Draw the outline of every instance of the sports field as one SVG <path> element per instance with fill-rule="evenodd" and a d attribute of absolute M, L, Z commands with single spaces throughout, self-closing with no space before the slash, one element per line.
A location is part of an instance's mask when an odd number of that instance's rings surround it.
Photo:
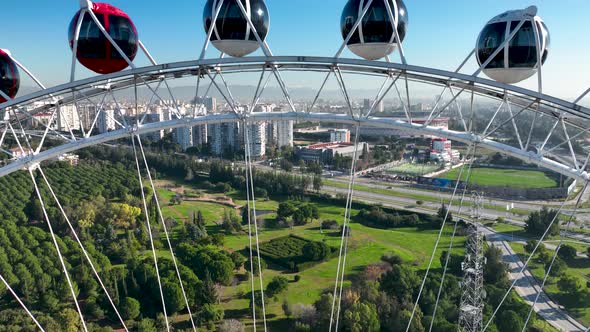
<path fill-rule="evenodd" d="M 400 174 L 416 176 L 420 176 L 434 172 L 440 169 L 442 167 L 437 164 L 417 164 L 405 163 L 407 164 L 402 164 L 389 169 L 385 172 L 395 174 Z"/>
<path fill-rule="evenodd" d="M 501 169 L 491 168 L 472 168 L 469 182 L 480 185 L 491 186 L 508 186 L 518 188 L 547 188 L 556 187 L 558 184 L 556 180 L 545 173 L 541 171 L 531 170 Z M 461 166 L 439 176 L 442 178 L 456 180 L 461 170 Z M 461 176 L 464 182 L 467 178 L 467 168 Z"/>

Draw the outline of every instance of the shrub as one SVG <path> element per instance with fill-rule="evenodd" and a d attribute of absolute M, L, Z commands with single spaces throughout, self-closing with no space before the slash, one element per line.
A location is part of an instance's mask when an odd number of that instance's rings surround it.
<path fill-rule="evenodd" d="M 577 255 L 577 250 L 573 247 L 569 245 L 563 245 L 559 250 L 558 254 L 560 258 L 564 259 L 565 260 L 569 260 L 574 259 Z"/>

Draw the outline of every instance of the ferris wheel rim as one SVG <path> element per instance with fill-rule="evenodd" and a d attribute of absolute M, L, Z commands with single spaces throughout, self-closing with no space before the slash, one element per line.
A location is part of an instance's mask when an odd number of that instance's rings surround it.
<path fill-rule="evenodd" d="M 491 88 L 486 96 L 498 98 L 505 92 L 520 96 L 525 96 L 537 101 L 546 103 L 574 116 L 590 119 L 590 108 L 556 97 L 512 84 L 508 84 L 477 76 L 439 69 L 431 67 L 418 66 L 393 62 L 375 61 L 351 58 L 343 58 L 308 56 L 258 56 L 260 57 L 226 58 L 220 58 L 197 60 L 189 60 L 132 68 L 114 73 L 94 76 L 44 89 L 18 97 L 0 104 L 0 109 L 12 107 L 62 92 L 71 92 L 81 87 L 88 86 L 105 81 L 113 81 L 113 86 L 119 79 L 149 76 L 152 82 L 164 78 L 177 78 L 197 75 L 203 70 L 222 70 L 226 67 L 239 66 L 236 71 L 244 71 L 244 65 L 249 65 L 253 68 L 275 67 L 281 69 L 288 69 L 295 66 L 301 66 L 305 70 L 312 67 L 328 69 L 337 67 L 359 74 L 362 70 L 383 75 L 399 72 L 410 75 L 415 74 L 430 75 L 431 81 L 438 85 L 457 85 L 466 89 L 478 87 L 484 87 Z M 423 82 L 420 78 L 425 76 L 416 75 L 416 81 Z"/>

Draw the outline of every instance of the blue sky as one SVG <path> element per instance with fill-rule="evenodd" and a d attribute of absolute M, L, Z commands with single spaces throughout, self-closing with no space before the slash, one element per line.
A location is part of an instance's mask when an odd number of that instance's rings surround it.
<path fill-rule="evenodd" d="M 545 88 L 547 93 L 566 98 L 573 98 L 590 86 L 590 41 L 590 0 L 549 1 L 498 0 L 494 1 L 454 0 L 447 1 L 433 0 L 407 0 L 410 24 L 404 45 L 409 64 L 452 70 L 459 64 L 474 46 L 478 33 L 488 19 L 505 10 L 523 8 L 533 4 L 539 6 L 539 14 L 548 25 L 552 37 L 551 54 L 544 68 Z M 10 49 L 14 56 L 30 68 L 47 86 L 65 82 L 69 77 L 71 54 L 67 41 L 67 29 L 69 22 L 79 6 L 77 0 L 30 0 L 26 1 L 6 1 L 2 9 L 11 13 L 4 14 L 0 26 L 3 32 L 0 47 Z M 112 4 L 126 11 L 135 22 L 142 40 L 159 63 L 198 58 L 205 35 L 202 25 L 202 10 L 205 0 L 111 0 Z M 272 18 L 268 41 L 275 55 L 309 55 L 332 56 L 340 46 L 339 19 L 345 0 L 266 0 Z M 525 87 L 534 88 L 534 79 L 523 83 Z M 91 75 L 86 70 L 79 70 L 80 77 Z M 138 65 L 148 64 L 144 59 L 137 59 Z M 467 69 L 475 70 L 475 64 L 472 60 Z M 351 57 L 351 53 L 347 52 L 342 56 Z M 210 52 L 209 56 L 216 56 L 216 52 Z M 302 78 L 299 84 L 305 84 Z"/>

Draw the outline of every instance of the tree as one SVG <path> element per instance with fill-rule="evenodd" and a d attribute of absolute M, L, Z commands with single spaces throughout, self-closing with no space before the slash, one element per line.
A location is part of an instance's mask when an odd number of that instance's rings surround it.
<path fill-rule="evenodd" d="M 165 281 L 162 286 L 163 290 L 164 298 L 168 314 L 174 314 L 184 309 L 186 305 L 184 299 L 183 294 L 178 282 Z"/>
<path fill-rule="evenodd" d="M 503 282 L 507 280 L 507 265 L 503 262 L 502 257 L 503 256 L 502 251 L 498 248 L 494 246 L 489 246 L 485 252 L 485 256 L 487 260 L 487 262 L 484 267 L 484 278 L 487 283 L 494 284 L 499 282 Z"/>
<path fill-rule="evenodd" d="M 567 266 L 564 261 L 558 258 L 556 258 L 551 268 L 551 274 L 555 276 L 561 276 L 566 271 L 567 267 Z M 545 266 L 545 271 L 547 271 L 551 263 L 549 261 Z"/>
<path fill-rule="evenodd" d="M 313 189 L 317 192 L 319 193 L 323 185 L 321 176 L 319 175 L 314 175 L 313 178 Z"/>
<path fill-rule="evenodd" d="M 559 257 L 565 260 L 573 260 L 577 255 L 577 250 L 572 246 L 565 244 L 560 247 L 558 253 Z"/>
<path fill-rule="evenodd" d="M 419 286 L 421 281 L 419 277 L 413 269 L 405 265 L 394 265 L 391 270 L 382 275 L 380 281 L 380 289 L 386 293 L 393 296 L 394 295 L 401 299 L 408 297 L 411 298 L 415 288 Z"/>
<path fill-rule="evenodd" d="M 135 226 L 136 219 L 141 213 L 141 209 L 124 203 L 109 203 L 106 208 L 104 212 L 104 218 L 107 223 L 112 223 L 114 226 L 122 228 L 131 228 Z"/>
<path fill-rule="evenodd" d="M 577 294 L 581 289 L 582 285 L 580 281 L 577 277 L 566 275 L 565 275 L 558 280 L 557 285 L 558 289 L 561 291 L 571 295 Z"/>
<path fill-rule="evenodd" d="M 525 231 L 530 234 L 535 235 L 541 235 L 549 228 L 548 235 L 559 235 L 558 211 L 553 209 L 549 209 L 544 205 L 541 210 L 537 211 L 531 212 L 525 222 Z"/>
<path fill-rule="evenodd" d="M 364 303 L 356 303 L 344 312 L 343 320 L 342 324 L 345 331 L 358 332 L 378 332 L 380 329 L 380 325 L 375 305 L 371 303 Z"/>
<path fill-rule="evenodd" d="M 58 322 L 60 325 L 60 330 L 67 332 L 77 332 L 82 330 L 82 323 L 79 316 L 78 312 L 70 308 L 66 308 L 61 311 L 58 316 Z"/>
<path fill-rule="evenodd" d="M 293 164 L 289 161 L 285 159 L 282 159 L 280 163 L 280 168 L 286 172 L 292 172 L 293 168 Z"/>
<path fill-rule="evenodd" d="M 524 248 L 527 253 L 531 254 L 535 248 L 537 246 L 538 242 L 537 240 L 528 240 L 525 245 Z M 542 243 L 540 247 L 539 245 L 539 249 L 542 246 L 544 246 Z"/>
<path fill-rule="evenodd" d="M 253 266 L 253 275 L 258 276 L 260 272 L 258 261 L 258 257 L 254 256 L 252 260 L 252 265 L 249 259 L 245 264 L 245 268 L 248 272 L 252 272 L 251 269 L 251 265 Z M 260 262 L 260 267 L 263 270 L 267 268 L 267 265 L 265 261 L 261 257 Z"/>
<path fill-rule="evenodd" d="M 128 320 L 133 320 L 137 318 L 139 316 L 140 312 L 140 305 L 139 301 L 134 298 L 128 297 L 126 297 L 122 302 L 120 308 L 123 319 Z"/>
<path fill-rule="evenodd" d="M 437 212 L 437 215 L 441 222 L 452 223 L 453 219 L 452 214 L 448 209 L 444 203 L 442 205 Z M 445 220 L 446 217 L 446 222 Z"/>
<path fill-rule="evenodd" d="M 153 319 L 145 318 L 144 318 L 135 325 L 135 330 L 138 332 L 157 332 L 154 321 Z"/>
<path fill-rule="evenodd" d="M 235 251 L 230 254 L 230 256 L 231 258 L 234 263 L 234 268 L 237 270 L 241 269 L 245 262 L 246 262 L 246 258 L 241 254 L 237 251 Z"/>
<path fill-rule="evenodd" d="M 268 297 L 272 298 L 281 293 L 287 289 L 289 285 L 289 281 L 284 277 L 282 276 L 275 276 L 267 286 L 266 293 Z"/>
<path fill-rule="evenodd" d="M 309 241 L 311 242 L 306 243 L 302 249 L 303 255 L 306 259 L 313 261 L 317 261 L 324 260 L 330 254 L 330 250 L 329 246 L 322 242 Z"/>
<path fill-rule="evenodd" d="M 524 323 L 522 319 L 515 311 L 510 310 L 506 310 L 501 312 L 496 321 L 497 326 L 499 331 L 506 332 L 518 332 L 522 331 Z"/>

